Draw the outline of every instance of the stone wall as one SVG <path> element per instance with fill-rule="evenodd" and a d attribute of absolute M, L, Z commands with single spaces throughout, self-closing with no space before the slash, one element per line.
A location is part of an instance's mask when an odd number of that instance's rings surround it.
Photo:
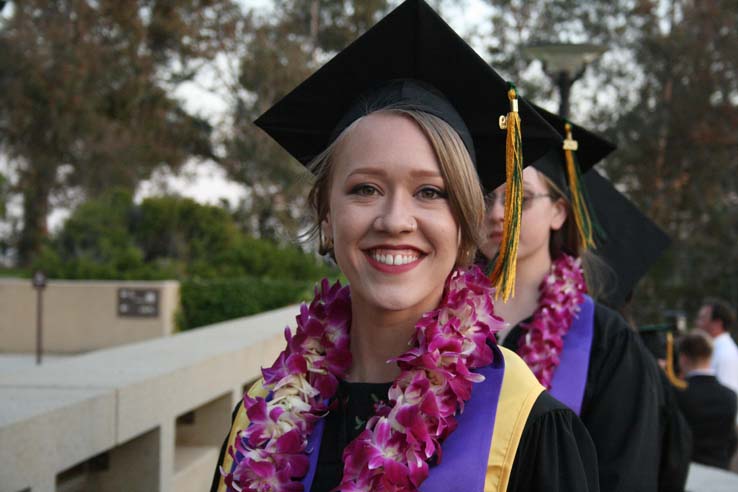
<path fill-rule="evenodd" d="M 85 352 L 170 335 L 174 330 L 174 316 L 179 304 L 179 283 L 175 281 L 150 282 L 100 281 L 50 281 L 42 293 L 43 351 L 56 354 Z M 28 279 L 0 279 L 0 352 L 28 353 L 36 351 L 37 315 L 37 293 Z M 157 305 L 156 316 L 137 316 L 132 313 L 119 313 L 120 306 L 129 307 L 133 301 L 118 301 L 124 292 L 136 291 L 141 294 L 145 291 L 159 298 L 148 306 Z"/>

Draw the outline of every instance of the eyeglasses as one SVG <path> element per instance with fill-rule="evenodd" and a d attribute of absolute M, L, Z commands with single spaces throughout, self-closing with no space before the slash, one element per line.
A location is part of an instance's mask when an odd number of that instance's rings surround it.
<path fill-rule="evenodd" d="M 497 193 L 493 191 L 485 195 L 485 206 L 488 210 L 495 205 L 493 204 L 500 203 L 504 208 L 505 200 L 505 193 L 503 192 Z M 534 200 L 538 198 L 545 197 L 554 198 L 554 194 L 548 193 L 528 194 L 524 193 L 522 200 L 522 210 L 526 210 L 530 208 Z"/>

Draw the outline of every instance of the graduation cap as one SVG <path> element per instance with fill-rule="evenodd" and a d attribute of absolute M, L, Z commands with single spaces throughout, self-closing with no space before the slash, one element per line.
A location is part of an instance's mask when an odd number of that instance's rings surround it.
<path fill-rule="evenodd" d="M 601 300 L 617 310 L 624 305 L 638 282 L 669 246 L 671 241 L 668 235 L 644 214 L 624 195 L 615 188 L 611 182 L 594 170 L 591 170 L 584 175 L 583 180 L 591 206 L 604 233 L 595 252 L 610 266 L 616 278 L 603 295 Z"/>
<path fill-rule="evenodd" d="M 505 81 L 422 0 L 407 0 L 323 66 L 256 120 L 257 124 L 302 164 L 308 164 L 354 121 L 372 111 L 384 107 L 419 109 L 443 119 L 460 135 L 477 169 L 483 188 L 490 190 L 506 181 L 506 225 L 501 249 L 493 275 L 499 292 L 508 297 L 513 287 L 522 195 L 522 167 L 537 160 L 560 141 L 558 134 L 527 102 L 518 98 L 515 88 Z"/>
<path fill-rule="evenodd" d="M 665 360 L 665 370 L 667 377 L 672 385 L 683 390 L 688 384 L 677 376 L 677 361 L 674 352 L 674 340 L 673 335 L 677 330 L 677 324 L 671 322 L 659 324 L 642 326 L 638 328 L 639 335 L 647 349 L 653 354 L 655 358 Z"/>
<path fill-rule="evenodd" d="M 561 139 L 558 148 L 551 150 L 532 165 L 545 175 L 564 193 L 570 198 L 573 213 L 579 236 L 580 250 L 596 247 L 596 230 L 598 226 L 596 214 L 592 213 L 587 190 L 582 187 L 582 175 L 616 149 L 615 145 L 599 135 L 569 121 L 538 106 L 533 105 L 540 115 L 556 129 Z"/>

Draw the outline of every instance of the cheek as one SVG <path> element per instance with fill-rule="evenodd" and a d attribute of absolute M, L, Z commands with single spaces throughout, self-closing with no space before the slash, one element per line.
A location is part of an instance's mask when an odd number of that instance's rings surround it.
<path fill-rule="evenodd" d="M 459 248 L 461 241 L 461 231 L 454 218 L 450 210 L 445 210 L 442 214 L 437 213 L 432 216 L 426 217 L 424 221 L 426 225 L 425 230 L 427 231 L 428 239 L 432 241 L 438 254 L 450 258 L 453 263 L 455 263 L 459 252 Z"/>
<path fill-rule="evenodd" d="M 369 220 L 368 216 L 359 208 L 342 207 L 340 203 L 331 210 L 336 210 L 331 214 L 332 218 L 330 226 L 334 241 L 334 251 L 337 257 L 342 255 L 348 245 L 358 240 L 367 229 Z"/>
<path fill-rule="evenodd" d="M 539 246 L 543 243 L 547 244 L 550 236 L 551 228 L 551 223 L 549 215 L 543 211 L 539 211 L 534 209 L 523 215 L 520 234 L 520 246 L 535 247 Z"/>

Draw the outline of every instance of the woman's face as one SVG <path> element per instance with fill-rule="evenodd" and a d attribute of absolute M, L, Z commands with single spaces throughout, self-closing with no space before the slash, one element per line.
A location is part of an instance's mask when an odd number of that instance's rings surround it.
<path fill-rule="evenodd" d="M 551 231 L 560 229 L 563 225 L 566 218 L 566 209 L 561 200 L 555 201 L 551 198 L 550 193 L 542 174 L 534 168 L 529 166 L 523 170 L 523 206 L 518 254 L 518 262 L 523 262 L 530 258 L 550 258 L 549 247 L 549 242 Z M 492 259 L 498 251 L 502 236 L 504 211 L 504 184 L 488 196 L 483 235 L 483 243 L 480 249 L 487 258 Z"/>
<path fill-rule="evenodd" d="M 393 311 L 412 309 L 424 312 L 435 308 L 440 301 L 446 278 L 454 267 L 459 247 L 459 228 L 451 210 L 436 156 L 430 143 L 414 121 L 398 114 L 378 112 L 362 118 L 340 144 L 334 156 L 328 216 L 322 225 L 324 234 L 333 240 L 336 262 L 350 282 L 354 302 L 362 302 L 372 308 Z"/>

